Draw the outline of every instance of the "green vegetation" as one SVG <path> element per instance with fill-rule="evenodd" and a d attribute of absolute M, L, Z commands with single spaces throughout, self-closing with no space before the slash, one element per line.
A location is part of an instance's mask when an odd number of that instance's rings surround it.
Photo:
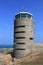
<path fill-rule="evenodd" d="M 31 61 L 29 62 L 22 62 L 19 64 L 24 65 L 43 65 L 43 62 Z"/>
<path fill-rule="evenodd" d="M 1 48 L 0 51 L 0 53 L 5 54 L 9 53 L 13 51 L 13 48 Z"/>

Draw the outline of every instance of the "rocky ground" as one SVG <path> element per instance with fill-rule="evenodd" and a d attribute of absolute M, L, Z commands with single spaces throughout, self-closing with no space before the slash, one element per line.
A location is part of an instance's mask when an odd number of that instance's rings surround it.
<path fill-rule="evenodd" d="M 12 65 L 13 63 L 12 62 L 12 58 L 10 54 L 4 55 L 6 54 L 0 54 L 0 65 Z"/>
<path fill-rule="evenodd" d="M 29 55 L 25 57 L 19 59 L 13 58 L 12 58 L 11 54 L 4 54 L 0 53 L 0 65 L 39 65 L 43 65 L 43 52 L 39 53 L 41 52 L 36 52 L 32 53 Z M 39 63 L 40 63 L 41 64 L 39 64 Z"/>
<path fill-rule="evenodd" d="M 41 53 L 39 52 L 35 52 L 25 57 L 20 59 L 16 59 L 14 63 L 14 65 L 43 65 L 43 52 Z"/>
<path fill-rule="evenodd" d="M 13 48 L 1 48 L 0 51 L 0 65 L 43 65 L 43 46 L 41 45 L 42 46 L 38 45 L 35 45 L 37 46 L 32 46 L 32 51 L 30 55 L 28 55 L 25 57 L 18 59 L 12 57 Z"/>
<path fill-rule="evenodd" d="M 13 48 L 1 48 L 0 51 L 0 65 L 13 65 L 12 59 L 12 55 L 11 54 L 13 50 Z"/>

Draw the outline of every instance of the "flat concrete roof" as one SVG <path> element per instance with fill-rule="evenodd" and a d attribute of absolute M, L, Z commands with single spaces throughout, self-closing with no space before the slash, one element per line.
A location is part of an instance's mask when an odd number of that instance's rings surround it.
<path fill-rule="evenodd" d="M 16 15 L 24 13 L 26 13 L 32 16 L 34 15 L 28 12 L 20 12 L 16 14 Z"/>

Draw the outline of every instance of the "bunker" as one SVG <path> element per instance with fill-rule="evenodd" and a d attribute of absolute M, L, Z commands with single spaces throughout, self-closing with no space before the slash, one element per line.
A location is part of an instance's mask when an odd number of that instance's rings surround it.
<path fill-rule="evenodd" d="M 34 20 L 32 18 L 32 14 L 28 12 L 21 12 L 15 15 L 14 26 L 14 44 L 15 42 L 14 50 L 14 54 L 15 58 L 20 58 L 25 56 L 28 55 L 29 51 L 30 53 L 29 49 L 29 45 L 33 44 L 34 42 L 34 29 L 33 31 Z"/>

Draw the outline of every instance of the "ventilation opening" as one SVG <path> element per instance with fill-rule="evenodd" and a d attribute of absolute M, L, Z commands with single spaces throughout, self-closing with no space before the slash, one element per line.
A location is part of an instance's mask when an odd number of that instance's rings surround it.
<path fill-rule="evenodd" d="M 14 32 L 17 33 L 25 33 L 25 31 L 17 31 L 19 32 Z"/>
<path fill-rule="evenodd" d="M 33 40 L 35 38 L 30 38 L 30 40 Z"/>
<path fill-rule="evenodd" d="M 24 43 L 16 43 L 19 44 L 26 44 Z"/>
<path fill-rule="evenodd" d="M 26 37 L 14 37 L 17 39 L 24 39 Z"/>
<path fill-rule="evenodd" d="M 20 48 L 22 49 L 18 48 L 14 50 L 26 50 L 24 49 Z"/>
<path fill-rule="evenodd" d="M 24 27 L 26 26 L 24 25 L 20 26 L 15 26 L 15 28 Z"/>

